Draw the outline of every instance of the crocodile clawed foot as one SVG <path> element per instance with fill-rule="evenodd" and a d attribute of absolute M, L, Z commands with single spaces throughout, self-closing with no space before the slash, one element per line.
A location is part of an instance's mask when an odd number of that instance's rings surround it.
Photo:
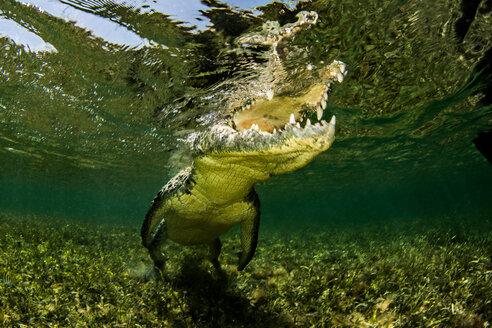
<path fill-rule="evenodd" d="M 160 281 L 164 283 L 170 281 L 169 277 L 164 273 L 164 271 L 157 267 L 154 267 L 154 273 L 155 279 Z"/>
<path fill-rule="evenodd" d="M 168 276 L 164 273 L 164 269 L 165 263 L 163 262 L 155 262 L 153 266 L 147 270 L 147 271 L 144 276 L 144 279 L 148 281 L 153 280 L 165 282 L 169 280 Z"/>
<path fill-rule="evenodd" d="M 146 271 L 143 276 L 143 280 L 146 281 L 148 281 L 155 280 L 157 277 L 155 270 L 155 269 L 153 266 L 146 270 Z"/>

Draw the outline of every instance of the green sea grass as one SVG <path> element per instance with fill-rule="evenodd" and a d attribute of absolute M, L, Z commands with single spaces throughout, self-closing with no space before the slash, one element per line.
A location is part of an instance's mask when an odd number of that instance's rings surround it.
<path fill-rule="evenodd" d="M 223 239 L 222 272 L 216 272 L 206 260 L 207 249 L 200 247 L 186 248 L 170 243 L 164 248 L 169 258 L 165 276 L 150 280 L 145 277 L 151 263 L 140 242 L 138 224 L 90 224 L 46 217 L 0 214 L 0 326 L 13 327 L 331 327 L 488 327 L 492 321 L 492 246 L 491 221 L 455 218 L 367 223 L 362 226 L 301 227 L 294 233 L 263 229 L 256 257 L 243 272 L 237 272 L 235 251 L 239 249 L 238 239 L 231 233 Z"/>

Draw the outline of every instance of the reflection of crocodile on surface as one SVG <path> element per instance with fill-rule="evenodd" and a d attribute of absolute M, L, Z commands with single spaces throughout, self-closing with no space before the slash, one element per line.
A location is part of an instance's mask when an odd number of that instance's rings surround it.
<path fill-rule="evenodd" d="M 282 83 L 287 73 L 283 67 L 281 49 L 287 41 L 299 31 L 310 27 L 317 19 L 316 12 L 300 12 L 298 22 L 280 27 L 277 22 L 265 22 L 262 32 L 241 37 L 237 43 L 251 43 L 271 46 L 267 66 L 257 79 L 249 85 L 249 100 L 243 96 L 244 90 L 230 96 L 228 106 L 230 112 L 204 132 L 194 134 L 190 141 L 194 159 L 192 166 L 183 170 L 168 182 L 156 196 L 147 214 L 141 230 L 143 245 L 148 249 L 157 269 L 163 269 L 165 261 L 161 246 L 168 239 L 183 245 L 206 244 L 210 246 L 210 258 L 215 267 L 220 267 L 218 259 L 221 248 L 219 237 L 230 229 L 235 223 L 240 223 L 242 252 L 239 257 L 238 269 L 242 270 L 253 257 L 257 242 L 260 213 L 260 202 L 254 188 L 256 182 L 268 179 L 271 175 L 287 173 L 305 166 L 316 156 L 330 147 L 334 140 L 335 130 L 335 117 L 328 123 L 322 119 L 330 86 L 334 80 L 341 82 L 346 72 L 344 63 L 335 61 L 318 72 L 319 78 L 293 97 L 282 92 Z M 316 118 L 318 122 L 311 122 L 309 117 Z"/>

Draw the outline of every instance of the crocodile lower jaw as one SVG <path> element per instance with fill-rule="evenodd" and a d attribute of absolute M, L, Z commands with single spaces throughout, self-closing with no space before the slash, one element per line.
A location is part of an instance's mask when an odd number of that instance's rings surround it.
<path fill-rule="evenodd" d="M 319 136 L 334 133 L 334 130 L 336 122 L 336 117 L 333 115 L 329 123 L 325 120 L 312 124 L 309 118 L 303 122 L 296 121 L 294 113 L 292 113 L 290 117 L 289 122 L 279 129 L 273 128 L 273 132 L 261 130 L 257 124 L 253 124 L 250 129 L 237 132 L 242 138 L 251 138 L 255 135 L 260 135 L 267 141 L 272 138 L 288 137 L 301 138 L 306 138 Z"/>

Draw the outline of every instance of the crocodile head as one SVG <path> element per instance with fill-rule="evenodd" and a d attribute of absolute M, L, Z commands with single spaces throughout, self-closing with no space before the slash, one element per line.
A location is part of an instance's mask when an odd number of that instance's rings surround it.
<path fill-rule="evenodd" d="M 339 61 L 335 61 L 325 69 L 323 83 L 312 85 L 303 93 L 297 96 L 275 96 L 267 97 L 242 105 L 231 115 L 223 121 L 213 126 L 199 137 L 194 139 L 192 147 L 198 153 L 198 157 L 206 157 L 217 163 L 222 167 L 239 166 L 253 169 L 258 172 L 259 181 L 273 174 L 281 174 L 293 171 L 306 165 L 317 155 L 330 147 L 335 137 L 335 116 L 328 122 L 322 120 L 323 112 L 325 108 L 331 83 L 337 80 L 341 82 L 346 71 L 345 64 Z"/>

